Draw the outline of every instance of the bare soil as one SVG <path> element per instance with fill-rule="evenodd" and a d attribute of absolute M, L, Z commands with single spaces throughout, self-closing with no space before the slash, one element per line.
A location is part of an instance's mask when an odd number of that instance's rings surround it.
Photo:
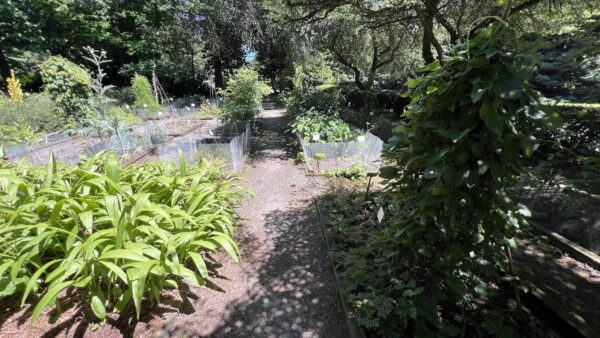
<path fill-rule="evenodd" d="M 106 324 L 94 331 L 89 306 L 78 301 L 78 295 L 65 295 L 62 307 L 63 313 L 56 321 L 52 321 L 54 312 L 48 311 L 34 323 L 30 323 L 31 303 L 20 310 L 14 301 L 0 303 L 0 337 L 209 337 L 348 337 L 347 331 L 331 268 L 328 264 L 326 248 L 317 221 L 317 215 L 311 203 L 311 197 L 323 193 L 323 186 L 314 178 L 308 177 L 293 162 L 295 151 L 290 147 L 294 137 L 285 134 L 286 124 L 281 111 L 271 106 L 263 114 L 253 152 L 244 170 L 245 185 L 257 195 L 241 207 L 242 226 L 236 236 L 242 255 L 242 262 L 236 263 L 222 253 L 213 256 L 214 261 L 210 266 L 213 271 L 209 287 L 184 289 L 177 292 L 165 291 L 160 305 L 147 303 L 142 317 L 138 322 L 130 311 L 120 316 L 111 315 Z"/>

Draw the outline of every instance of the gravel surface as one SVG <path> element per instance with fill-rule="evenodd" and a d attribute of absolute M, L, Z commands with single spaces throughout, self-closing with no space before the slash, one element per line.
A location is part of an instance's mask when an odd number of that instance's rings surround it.
<path fill-rule="evenodd" d="M 165 292 L 161 306 L 149 306 L 139 322 L 126 317 L 111 316 L 106 324 L 93 332 L 89 310 L 78 306 L 63 308 L 64 313 L 57 322 L 49 323 L 49 314 L 32 324 L 27 319 L 31 307 L 15 312 L 10 304 L 2 304 L 5 311 L 12 314 L 0 319 L 0 337 L 128 337 L 348 337 L 347 331 L 331 268 L 327 260 L 326 248 L 318 225 L 316 212 L 311 202 L 311 197 L 321 194 L 324 188 L 319 182 L 304 175 L 301 167 L 293 164 L 296 151 L 292 144 L 293 136 L 285 134 L 286 124 L 281 111 L 267 104 L 267 109 L 263 112 L 258 134 L 254 141 L 252 154 L 244 169 L 245 185 L 258 196 L 241 206 L 242 226 L 236 236 L 242 255 L 242 262 L 236 263 L 221 253 L 214 255 L 214 273 L 209 287 L 185 289 L 178 292 Z"/>

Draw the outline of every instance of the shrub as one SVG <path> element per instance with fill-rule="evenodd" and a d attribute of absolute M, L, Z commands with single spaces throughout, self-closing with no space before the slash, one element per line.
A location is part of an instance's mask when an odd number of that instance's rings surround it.
<path fill-rule="evenodd" d="M 40 69 L 46 91 L 56 103 L 60 113 L 64 119 L 73 119 L 78 121 L 87 116 L 90 111 L 89 100 L 92 94 L 91 85 L 92 81 L 90 76 L 86 70 L 60 56 L 52 56 L 40 65 Z"/>
<path fill-rule="evenodd" d="M 109 89 L 106 93 L 107 97 L 108 97 L 116 101 L 120 105 L 128 105 L 133 106 L 135 103 L 136 95 L 132 87 L 124 87 L 122 88 L 113 88 Z"/>
<path fill-rule="evenodd" d="M 323 87 L 317 88 L 309 87 L 311 88 L 299 89 L 294 89 L 286 101 L 286 105 L 287 113 L 292 116 L 297 116 L 313 109 L 327 115 L 334 115 L 340 112 L 341 108 L 341 98 L 339 90 L 335 87 Z"/>
<path fill-rule="evenodd" d="M 187 165 L 181 154 L 179 168 L 163 163 L 157 163 L 120 167 L 115 156 L 105 153 L 86 160 L 79 167 L 65 168 L 56 163 L 52 156 L 47 168 L 33 167 L 0 162 L 0 171 L 3 177 L 0 181 L 0 246 L 3 254 L 0 258 L 0 297 L 19 293 L 22 305 L 33 293 L 41 293 L 33 311 L 32 320 L 38 318 L 46 307 L 58 304 L 58 296 L 65 290 L 77 290 L 86 297 L 94 314 L 102 321 L 110 311 L 122 312 L 132 301 L 139 319 L 143 298 L 159 301 L 163 288 L 177 288 L 182 281 L 199 286 L 203 285 L 209 273 L 203 257 L 205 252 L 223 249 L 237 262 L 240 254 L 231 236 L 236 228 L 235 207 L 246 191 L 234 183 L 236 178 L 222 178 L 217 170 L 205 165 Z"/>
<path fill-rule="evenodd" d="M 47 132 L 53 131 L 64 128 L 65 123 L 56 105 L 47 93 L 36 93 L 38 94 L 26 95 L 21 104 L 17 105 L 13 104 L 10 99 L 0 95 L 0 124 L 10 125 L 26 123 L 32 131 Z"/>
<path fill-rule="evenodd" d="M 242 68 L 235 71 L 235 75 L 229 81 L 226 89 L 220 92 L 224 97 L 224 103 L 220 117 L 224 122 L 247 121 L 254 119 L 262 110 L 262 98 L 270 93 L 270 88 L 263 82 L 258 79 L 258 74 L 255 70 L 248 68 Z"/>
<path fill-rule="evenodd" d="M 39 139 L 40 135 L 35 131 L 31 127 L 24 123 L 15 123 L 6 125 L 0 124 L 0 146 L 9 145 L 20 143 L 31 143 Z"/>
<path fill-rule="evenodd" d="M 306 141 L 315 141 L 320 143 L 335 142 L 343 142 L 355 138 L 348 124 L 337 117 L 323 114 L 313 109 L 296 117 L 290 125 L 292 131 L 297 134 Z M 315 135 L 319 136 L 319 140 L 312 140 Z"/>
<path fill-rule="evenodd" d="M 208 104 L 202 104 L 199 111 L 199 114 L 201 118 L 208 118 L 217 117 L 221 115 L 221 110 L 219 107 L 206 103 Z"/>
<path fill-rule="evenodd" d="M 141 108 L 151 110 L 156 110 L 161 108 L 160 104 L 155 100 L 150 82 L 146 77 L 142 75 L 136 74 L 132 80 L 132 86 L 131 86 L 135 96 L 135 100 L 133 104 L 135 108 Z"/>

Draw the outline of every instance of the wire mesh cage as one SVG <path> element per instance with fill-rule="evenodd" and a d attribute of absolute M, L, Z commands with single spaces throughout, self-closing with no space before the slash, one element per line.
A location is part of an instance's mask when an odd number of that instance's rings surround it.
<path fill-rule="evenodd" d="M 60 142 L 56 142 L 39 146 L 12 156 L 8 156 L 9 160 L 15 162 L 22 160 L 26 160 L 32 163 L 42 165 L 47 163 L 50 156 L 50 152 L 53 152 L 56 160 L 71 165 L 78 163 L 83 156 L 89 156 L 97 154 L 103 151 L 110 151 L 121 156 L 127 157 L 150 146 L 151 142 L 148 142 L 148 136 L 143 135 L 143 131 L 135 130 L 134 131 L 118 135 L 114 135 L 108 138 L 103 139 L 99 138 L 75 136 L 66 138 Z"/>
<path fill-rule="evenodd" d="M 179 155 L 180 150 L 187 161 L 195 161 L 202 158 L 212 162 L 220 166 L 226 171 L 237 173 L 242 171 L 244 163 L 244 154 L 249 152 L 251 147 L 251 129 L 249 123 L 239 123 L 217 126 L 204 126 L 187 135 L 175 139 L 168 143 L 158 147 L 157 151 L 161 161 L 169 161 L 174 162 L 178 161 Z"/>
<path fill-rule="evenodd" d="M 358 136 L 356 141 L 327 143 L 317 143 L 305 141 L 302 137 L 298 136 L 305 158 L 305 165 L 308 171 L 324 171 L 332 169 L 345 169 L 355 165 L 362 167 L 366 173 L 377 173 L 381 165 L 380 161 L 383 148 L 383 141 L 378 137 L 367 131 L 364 135 Z"/>

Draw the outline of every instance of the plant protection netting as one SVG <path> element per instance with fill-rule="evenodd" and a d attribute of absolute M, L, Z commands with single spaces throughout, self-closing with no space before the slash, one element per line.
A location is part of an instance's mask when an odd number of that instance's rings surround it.
<path fill-rule="evenodd" d="M 308 142 L 299 136 L 299 140 L 305 157 L 305 165 L 308 170 L 314 172 L 324 172 L 331 169 L 346 169 L 354 165 L 360 166 L 368 173 L 378 173 L 381 165 L 380 161 L 383 148 L 383 141 L 378 137 L 367 131 L 364 135 L 357 137 L 356 141 L 344 142 L 324 143 Z M 318 154 L 324 155 L 324 160 L 316 161 L 314 156 Z"/>
<path fill-rule="evenodd" d="M 250 151 L 251 145 L 251 132 L 250 124 L 246 122 L 217 126 L 203 126 L 188 134 L 182 137 L 177 138 L 161 146 L 157 149 L 160 160 L 165 161 L 177 162 L 179 157 L 179 151 L 180 149 L 187 161 L 194 161 L 203 158 L 223 167 L 223 170 L 237 173 L 241 173 L 244 163 L 244 155 Z"/>
<path fill-rule="evenodd" d="M 82 156 L 90 156 L 106 150 L 121 156 L 127 157 L 150 146 L 148 142 L 150 136 L 141 132 L 136 130 L 123 134 L 117 135 L 107 138 L 84 137 L 78 136 L 70 137 L 61 141 L 35 147 L 32 146 L 24 151 L 20 151 L 16 153 L 7 152 L 6 156 L 11 161 L 16 162 L 22 160 L 26 160 L 34 164 L 45 164 L 49 161 L 50 152 L 53 152 L 57 161 L 69 164 L 75 164 L 79 162 Z"/>

